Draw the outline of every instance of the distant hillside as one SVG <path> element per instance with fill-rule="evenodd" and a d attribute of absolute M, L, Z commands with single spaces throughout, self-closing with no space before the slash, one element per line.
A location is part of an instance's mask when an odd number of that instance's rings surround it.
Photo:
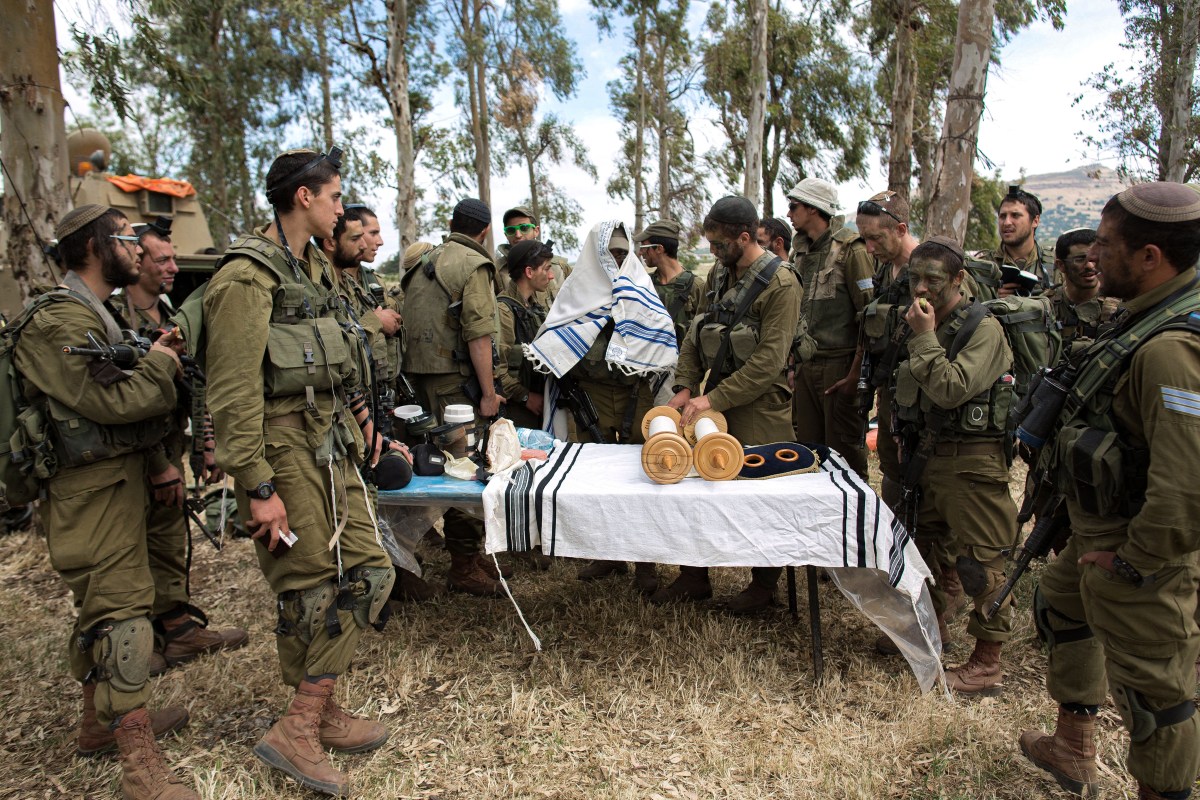
<path fill-rule="evenodd" d="M 1097 164 L 1078 168 L 1070 171 L 1027 176 L 1023 187 L 1038 197 L 1043 204 L 1043 212 L 1037 234 L 1039 240 L 1045 239 L 1052 240 L 1065 231 L 1080 227 L 1096 227 L 1102 209 L 1108 198 L 1127 187 L 1120 180 L 1114 170 Z"/>

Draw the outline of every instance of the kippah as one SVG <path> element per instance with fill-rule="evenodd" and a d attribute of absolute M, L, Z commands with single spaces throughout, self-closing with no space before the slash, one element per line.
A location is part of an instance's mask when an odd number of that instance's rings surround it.
<path fill-rule="evenodd" d="M 708 214 L 708 219 L 715 222 L 725 224 L 750 224 L 758 222 L 758 215 L 754 206 L 747 198 L 740 196 L 725 196 L 714 203 Z"/>
<path fill-rule="evenodd" d="M 513 269 L 521 270 L 536 258 L 545 248 L 545 244 L 537 240 L 522 240 L 510 248 L 506 256 L 508 266 Z"/>
<path fill-rule="evenodd" d="M 433 245 L 427 242 L 417 242 L 408 246 L 404 252 L 403 261 L 403 267 L 406 271 L 414 266 L 420 259 L 423 255 L 433 249 Z"/>
<path fill-rule="evenodd" d="M 108 207 L 97 204 L 85 204 L 70 211 L 61 219 L 55 229 L 55 236 L 60 242 L 102 216 L 108 211 Z"/>
<path fill-rule="evenodd" d="M 1128 213 L 1147 221 L 1167 223 L 1192 221 L 1200 218 L 1200 193 L 1186 185 L 1172 182 L 1150 182 L 1133 186 L 1117 195 L 1117 201 Z"/>
<path fill-rule="evenodd" d="M 487 223 L 491 223 L 491 213 L 489 208 L 485 203 L 478 199 L 474 198 L 467 198 L 462 200 L 455 206 L 454 213 L 459 216 L 459 214 L 478 221 Z"/>
<path fill-rule="evenodd" d="M 952 252 L 961 260 L 965 261 L 965 253 L 955 240 L 945 236 L 939 235 L 935 235 L 926 239 L 923 243 L 930 243 L 938 245 Z"/>

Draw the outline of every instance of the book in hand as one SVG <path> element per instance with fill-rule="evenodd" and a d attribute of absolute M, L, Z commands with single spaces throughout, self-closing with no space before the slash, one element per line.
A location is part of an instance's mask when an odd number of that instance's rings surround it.
<path fill-rule="evenodd" d="M 1035 274 L 1011 265 L 1001 265 L 1002 280 L 1001 281 L 1002 285 L 1011 284 L 1016 284 L 1018 293 L 1024 295 L 1029 295 L 1040 282 L 1040 279 Z"/>

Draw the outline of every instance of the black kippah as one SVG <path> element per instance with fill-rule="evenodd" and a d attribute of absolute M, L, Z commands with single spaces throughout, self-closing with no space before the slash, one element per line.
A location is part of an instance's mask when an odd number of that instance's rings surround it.
<path fill-rule="evenodd" d="M 478 199 L 474 198 L 467 198 L 460 201 L 455 207 L 454 212 L 457 215 L 462 215 L 481 222 L 491 223 L 491 213 L 489 208 L 485 203 Z"/>
<path fill-rule="evenodd" d="M 757 223 L 758 215 L 754 206 L 747 198 L 740 196 L 726 196 L 715 202 L 711 208 L 707 216 L 709 220 L 718 223 L 739 225 Z"/>

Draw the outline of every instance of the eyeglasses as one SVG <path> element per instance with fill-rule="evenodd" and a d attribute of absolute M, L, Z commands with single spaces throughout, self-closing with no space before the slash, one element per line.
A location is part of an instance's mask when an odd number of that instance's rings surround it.
<path fill-rule="evenodd" d="M 794 201 L 788 203 L 788 208 L 789 212 L 794 211 L 803 204 Z"/>
<path fill-rule="evenodd" d="M 531 231 L 538 227 L 537 225 L 530 223 L 522 223 L 522 224 L 506 226 L 503 228 L 503 232 L 507 235 L 513 235 L 519 232 L 524 233 Z"/>
<path fill-rule="evenodd" d="M 662 246 L 658 244 L 642 244 L 637 247 L 637 250 L 641 251 L 651 249 Z"/>
<path fill-rule="evenodd" d="M 1066 262 L 1074 266 L 1082 266 L 1087 263 L 1089 259 L 1087 253 L 1081 253 L 1073 256 L 1069 256 L 1066 260 Z"/>
<path fill-rule="evenodd" d="M 858 204 L 857 211 L 860 214 L 865 214 L 869 216 L 877 216 L 881 214 L 885 214 L 899 223 L 904 223 L 897 215 L 889 211 L 877 202 L 873 200 L 864 200 Z"/>
<path fill-rule="evenodd" d="M 113 234 L 109 236 L 109 238 L 123 243 L 136 245 L 140 243 L 139 237 L 135 235 L 123 235 Z"/>

